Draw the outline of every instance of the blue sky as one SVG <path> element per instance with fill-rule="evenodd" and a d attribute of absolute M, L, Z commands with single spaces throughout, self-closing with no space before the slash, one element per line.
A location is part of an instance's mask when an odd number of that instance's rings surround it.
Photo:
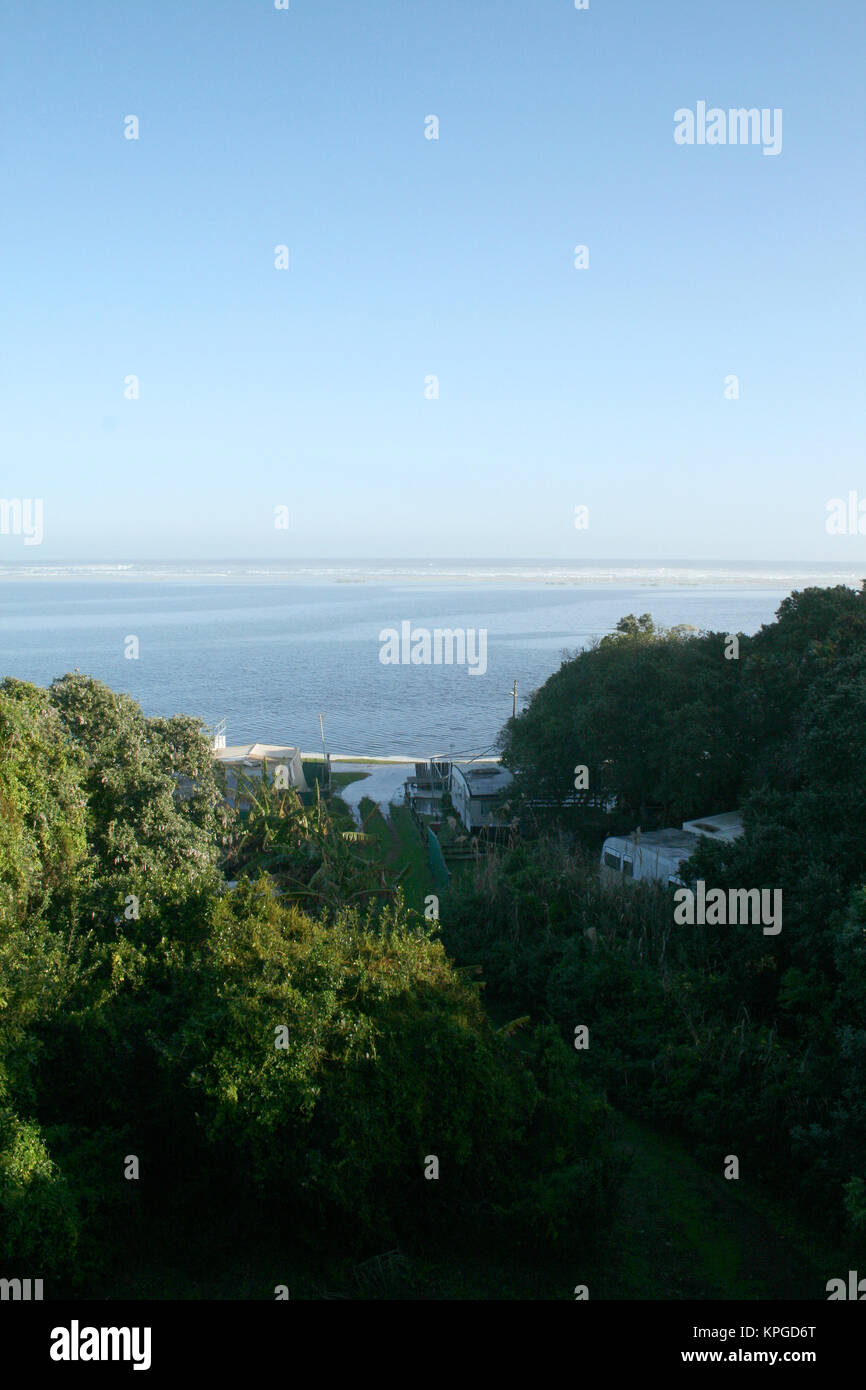
<path fill-rule="evenodd" d="M 826 501 L 865 487 L 862 73 L 866 12 L 861 0 L 727 0 L 591 0 L 588 12 L 565 0 L 298 0 L 279 12 L 270 0 L 89 0 L 85 5 L 8 5 L 4 14 L 0 98 L 3 174 L 0 408 L 0 495 L 44 499 L 44 541 L 38 549 L 0 534 L 0 559 L 393 556 L 855 560 L 865 537 L 826 534 Z M 697 105 L 783 109 L 783 151 L 674 144 L 674 110 Z M 589 246 L 589 269 L 573 268 L 574 245 Z M 290 269 L 274 269 L 274 246 L 289 246 Z M 439 140 L 424 139 L 425 116 L 439 117 Z M 140 139 L 124 139 L 124 117 L 139 118 Z M 139 377 L 139 400 L 123 398 L 127 375 Z M 575 506 L 589 507 L 589 528 L 574 529 Z M 727 375 L 739 377 L 739 400 L 724 398 Z M 289 529 L 273 528 L 278 505 L 289 506 Z M 427 376 L 439 376 L 439 400 L 425 399 Z"/>

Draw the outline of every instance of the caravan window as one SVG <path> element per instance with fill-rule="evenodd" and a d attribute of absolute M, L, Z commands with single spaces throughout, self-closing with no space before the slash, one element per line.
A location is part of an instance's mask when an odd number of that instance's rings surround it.
<path fill-rule="evenodd" d="M 620 871 L 620 856 L 617 854 L 609 851 L 605 851 L 604 856 L 604 864 L 608 867 Z"/>
<path fill-rule="evenodd" d="M 625 876 L 633 877 L 633 860 L 625 858 L 623 858 L 622 871 Z"/>

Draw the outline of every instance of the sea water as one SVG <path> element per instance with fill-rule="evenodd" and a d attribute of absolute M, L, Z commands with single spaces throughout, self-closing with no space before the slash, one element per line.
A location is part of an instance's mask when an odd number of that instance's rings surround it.
<path fill-rule="evenodd" d="M 212 726 L 224 718 L 229 745 L 258 740 L 320 750 L 320 712 L 329 752 L 361 755 L 470 756 L 493 752 L 501 726 L 511 714 L 513 682 L 518 681 L 518 707 L 573 652 L 610 631 L 625 614 L 649 612 L 657 623 L 750 634 L 772 619 L 779 604 L 791 591 L 812 584 L 861 584 L 862 572 L 826 565 L 712 565 L 644 563 L 393 560 L 383 561 L 214 562 L 93 565 L 0 564 L 0 673 L 42 684 L 77 668 L 136 698 L 148 715 L 192 714 Z M 483 675 L 455 664 L 382 664 L 380 634 L 407 622 L 416 628 L 486 631 L 486 664 Z"/>

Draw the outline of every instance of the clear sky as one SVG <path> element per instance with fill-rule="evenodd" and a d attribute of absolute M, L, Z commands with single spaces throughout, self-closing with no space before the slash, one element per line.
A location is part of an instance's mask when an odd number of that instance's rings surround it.
<path fill-rule="evenodd" d="M 826 501 L 866 487 L 864 460 L 863 84 L 866 8 L 862 0 L 595 0 L 582 12 L 569 0 L 292 0 L 286 12 L 267 0 L 86 0 L 81 4 L 5 2 L 2 13 L 0 495 L 44 500 L 44 542 L 37 548 L 0 534 L 0 559 L 394 556 L 851 560 L 864 554 L 866 537 L 826 534 Z M 782 109 L 782 149 L 674 143 L 674 111 L 707 106 Z M 274 529 L 274 507 L 289 506 L 289 529 Z M 275 246 L 289 247 L 289 270 L 275 270 Z M 589 247 L 589 268 L 574 269 L 575 245 Z M 124 399 L 127 376 L 139 377 L 139 400 Z M 424 138 L 427 116 L 439 117 L 439 140 Z M 577 505 L 589 507 L 588 529 L 574 529 Z M 725 399 L 726 377 L 739 377 L 739 399 Z M 123 136 L 128 115 L 140 121 L 138 141 Z M 440 399 L 425 398 L 425 378 L 436 375 Z"/>

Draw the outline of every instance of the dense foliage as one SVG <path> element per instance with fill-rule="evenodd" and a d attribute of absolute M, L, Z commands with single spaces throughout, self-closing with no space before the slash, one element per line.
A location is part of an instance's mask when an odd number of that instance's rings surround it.
<path fill-rule="evenodd" d="M 858 1239 L 866 1230 L 866 845 L 862 829 L 866 770 L 866 593 L 840 587 L 792 594 L 780 607 L 776 622 L 739 641 L 739 656 L 726 658 L 727 635 L 655 630 L 649 617 L 624 619 L 613 637 L 567 661 L 504 732 L 507 756 L 527 800 L 526 821 L 538 821 L 540 800 L 555 828 L 486 864 L 457 888 L 444 908 L 446 946 L 461 962 L 481 965 L 492 996 L 509 1009 L 554 1022 L 565 1038 L 581 1023 L 591 1028 L 583 1068 L 626 1110 L 691 1135 L 708 1164 L 734 1151 L 747 1170 L 831 1223 L 845 1220 Z M 766 937 L 758 926 L 676 926 L 672 890 L 648 883 L 602 882 L 596 866 L 604 826 L 668 824 L 737 807 L 742 809 L 746 833 L 732 845 L 703 841 L 687 872 L 715 887 L 782 888 L 784 909 L 782 934 Z M 571 768 L 582 763 L 590 767 L 590 791 L 604 790 L 603 815 L 586 794 L 582 805 L 569 805 Z"/>
<path fill-rule="evenodd" d="M 147 719 L 132 700 L 76 673 L 43 690 L 11 680 L 0 686 L 0 1248 L 4 1275 L 42 1277 L 51 1291 L 111 1289 L 120 1269 L 160 1267 L 217 1247 L 251 1249 L 264 1234 L 309 1261 L 374 1254 L 397 1242 L 409 1250 L 502 1249 L 527 1260 L 575 1256 L 603 1233 L 615 1201 L 619 1166 L 609 1153 L 610 1110 L 553 1029 L 494 1029 L 480 1003 L 479 989 L 445 956 L 436 925 L 412 914 L 371 856 L 369 837 L 336 824 L 321 801 L 304 808 L 295 794 L 261 785 L 243 819 L 228 808 L 215 778 L 211 750 L 196 721 Z"/>
<path fill-rule="evenodd" d="M 579 811 L 570 818 L 575 825 L 610 826 L 639 823 L 646 829 L 703 812 L 707 805 L 735 803 L 742 785 L 742 768 L 737 749 L 737 693 L 742 676 L 742 662 L 724 659 L 725 634 L 691 634 L 685 628 L 657 629 L 647 614 L 638 620 L 631 616 L 620 621 L 617 631 L 569 660 L 534 694 L 526 711 L 506 724 L 502 740 L 504 761 L 516 775 L 516 792 L 535 807 L 552 807 L 558 812 L 576 801 Z M 575 789 L 575 768 L 586 767 L 589 785 Z"/>

